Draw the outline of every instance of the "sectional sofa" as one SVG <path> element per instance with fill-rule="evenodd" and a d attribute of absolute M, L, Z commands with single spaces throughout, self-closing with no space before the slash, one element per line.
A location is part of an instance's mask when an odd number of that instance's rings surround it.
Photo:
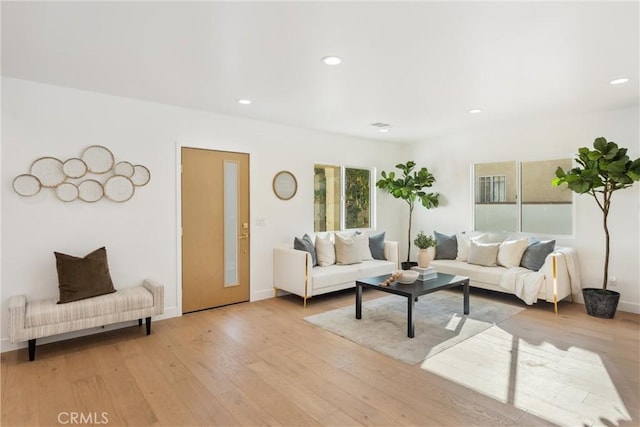
<path fill-rule="evenodd" d="M 462 233 L 451 235 L 435 232 L 437 243 L 435 250 L 435 258 L 430 264 L 439 272 L 466 276 L 470 278 L 470 286 L 514 294 L 528 304 L 534 304 L 538 299 L 554 303 L 567 297 L 572 297 L 581 290 L 577 253 L 573 248 L 557 247 L 554 240 L 539 240 L 531 237 L 514 235 L 508 236 L 493 234 L 479 234 L 471 236 Z"/>

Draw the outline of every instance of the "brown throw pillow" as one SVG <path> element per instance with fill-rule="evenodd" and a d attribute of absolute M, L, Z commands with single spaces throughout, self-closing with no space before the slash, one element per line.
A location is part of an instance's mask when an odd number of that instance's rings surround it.
<path fill-rule="evenodd" d="M 57 270 L 59 282 L 59 290 L 60 296 L 58 304 L 66 303 L 115 292 L 111 277 L 110 277 L 106 251 L 105 247 L 102 247 L 81 258 L 55 252 Z"/>

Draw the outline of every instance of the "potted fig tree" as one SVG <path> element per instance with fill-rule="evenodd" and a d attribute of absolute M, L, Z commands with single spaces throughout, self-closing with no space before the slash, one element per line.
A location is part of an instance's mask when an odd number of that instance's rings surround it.
<path fill-rule="evenodd" d="M 608 216 L 610 212 L 612 196 L 615 192 L 630 187 L 636 182 L 640 180 L 640 158 L 631 160 L 627 154 L 627 149 L 618 147 L 616 143 L 607 140 L 603 137 L 597 137 L 593 144 L 593 150 L 587 147 L 579 148 L 576 160 L 577 166 L 565 172 L 561 167 L 557 168 L 553 185 L 566 184 L 569 189 L 579 194 L 587 194 L 592 196 L 602 213 L 603 225 L 605 237 L 605 250 L 602 288 L 586 288 L 582 290 L 587 313 L 592 316 L 604 318 L 614 318 L 620 296 L 618 292 L 607 289 L 609 278 L 610 240 L 610 234 L 608 226 Z"/>
<path fill-rule="evenodd" d="M 427 209 L 436 208 L 439 203 L 439 193 L 424 192 L 424 189 L 431 187 L 436 180 L 432 173 L 431 174 L 425 166 L 418 170 L 414 170 L 416 163 L 412 161 L 409 161 L 404 164 L 401 163 L 394 166 L 402 172 L 402 176 L 397 177 L 394 171 L 387 173 L 383 171 L 381 173 L 382 178 L 375 183 L 377 187 L 385 190 L 395 198 L 404 200 L 409 205 L 409 218 L 407 238 L 408 242 L 407 260 L 401 264 L 403 269 L 410 269 L 411 265 L 410 260 L 411 236 L 412 216 L 416 200 L 418 201 Z"/>

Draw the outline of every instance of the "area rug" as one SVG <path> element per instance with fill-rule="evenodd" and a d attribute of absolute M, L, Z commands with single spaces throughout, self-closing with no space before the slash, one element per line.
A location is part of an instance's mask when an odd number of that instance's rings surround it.
<path fill-rule="evenodd" d="M 353 305 L 306 317 L 306 321 L 323 328 L 361 345 L 409 364 L 417 364 L 457 344 L 524 310 L 523 306 L 516 303 L 511 304 L 481 296 L 470 296 L 470 315 L 462 315 L 463 297 L 461 292 L 444 290 L 420 297 L 414 308 L 415 318 L 415 338 L 407 338 L 407 298 L 392 295 L 363 302 L 361 320 L 355 319 L 355 306 Z"/>

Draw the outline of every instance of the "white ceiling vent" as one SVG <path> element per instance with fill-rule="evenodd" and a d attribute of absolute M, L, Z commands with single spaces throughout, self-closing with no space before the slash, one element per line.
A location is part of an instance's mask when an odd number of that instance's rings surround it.
<path fill-rule="evenodd" d="M 383 128 L 390 127 L 390 125 L 382 122 L 375 122 L 377 123 L 373 123 L 370 125 L 376 127 L 380 128 Z"/>

